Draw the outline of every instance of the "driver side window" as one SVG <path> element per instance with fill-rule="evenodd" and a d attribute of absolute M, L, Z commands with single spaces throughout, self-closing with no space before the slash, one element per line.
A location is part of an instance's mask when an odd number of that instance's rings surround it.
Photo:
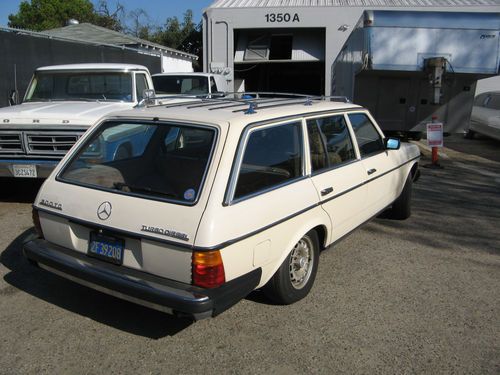
<path fill-rule="evenodd" d="M 381 152 L 385 150 L 384 142 L 381 136 L 366 114 L 362 113 L 356 113 L 348 115 L 357 140 L 361 156 L 364 157 Z"/>

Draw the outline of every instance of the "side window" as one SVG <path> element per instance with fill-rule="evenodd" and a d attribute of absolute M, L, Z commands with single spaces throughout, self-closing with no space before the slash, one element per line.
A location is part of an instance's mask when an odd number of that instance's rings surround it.
<path fill-rule="evenodd" d="M 352 142 L 345 119 L 343 115 L 337 115 L 335 116 L 307 120 L 307 126 L 309 138 L 312 167 L 313 171 L 338 165 L 356 158 Z"/>
<path fill-rule="evenodd" d="M 474 100 L 474 106 L 483 106 L 486 96 L 485 94 L 481 94 L 477 96 L 476 96 Z"/>
<path fill-rule="evenodd" d="M 499 110 L 500 108 L 500 95 L 491 95 L 490 100 L 487 107 L 495 110 Z"/>
<path fill-rule="evenodd" d="M 218 92 L 217 86 L 214 78 L 212 77 L 210 77 L 210 83 L 211 91 L 209 92 L 213 93 Z"/>
<path fill-rule="evenodd" d="M 360 151 L 362 157 L 385 150 L 384 144 L 382 138 L 370 120 L 365 114 L 360 113 L 358 114 L 349 114 L 349 119 L 352 125 L 357 141 Z"/>
<path fill-rule="evenodd" d="M 234 195 L 236 199 L 242 197 L 261 191 L 297 178 L 302 176 L 302 146 L 303 142 L 300 122 L 295 122 L 256 130 L 250 133 L 244 152 Z"/>
<path fill-rule="evenodd" d="M 137 101 L 139 101 L 142 99 L 143 95 L 143 91 L 148 88 L 146 77 L 144 74 L 136 74 L 136 91 Z"/>

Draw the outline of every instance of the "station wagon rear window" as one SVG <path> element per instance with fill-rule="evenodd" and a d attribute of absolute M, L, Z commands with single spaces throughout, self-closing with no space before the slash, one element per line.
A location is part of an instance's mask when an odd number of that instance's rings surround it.
<path fill-rule="evenodd" d="M 59 175 L 59 180 L 80 185 L 113 191 L 118 193 L 171 201 L 183 204 L 193 204 L 197 201 L 211 156 L 216 138 L 216 128 L 163 123 L 134 123 L 112 122 L 101 125 L 78 151 Z"/>

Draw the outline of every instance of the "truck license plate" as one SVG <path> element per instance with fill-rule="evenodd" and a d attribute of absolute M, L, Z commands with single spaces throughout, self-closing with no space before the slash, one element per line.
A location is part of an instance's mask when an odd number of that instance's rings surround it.
<path fill-rule="evenodd" d="M 14 165 L 12 166 L 13 170 L 13 173 L 14 177 L 23 178 L 37 178 L 37 170 L 35 165 Z"/>
<path fill-rule="evenodd" d="M 89 242 L 88 255 L 94 257 L 113 263 L 121 265 L 123 262 L 123 258 L 124 240 L 109 236 L 104 235 L 96 232 L 91 232 Z"/>

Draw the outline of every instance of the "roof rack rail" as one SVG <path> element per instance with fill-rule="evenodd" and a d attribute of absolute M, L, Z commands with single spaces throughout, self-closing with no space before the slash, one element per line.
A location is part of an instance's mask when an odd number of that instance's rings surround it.
<path fill-rule="evenodd" d="M 226 109 L 240 107 L 246 108 L 233 110 L 233 112 L 243 112 L 246 114 L 253 114 L 258 109 L 275 108 L 281 106 L 297 104 L 302 104 L 308 106 L 313 105 L 314 101 L 337 101 L 347 103 L 352 103 L 346 96 L 321 96 L 293 93 L 248 91 L 250 92 L 228 92 L 224 93 L 196 95 L 196 96 L 184 94 L 176 95 L 161 95 L 157 96 L 153 95 L 144 98 L 136 107 L 151 107 L 164 106 L 165 108 L 184 107 L 188 109 L 206 107 L 210 110 Z M 172 103 L 167 102 L 172 100 L 176 101 Z M 179 102 L 178 99 L 184 99 Z"/>

